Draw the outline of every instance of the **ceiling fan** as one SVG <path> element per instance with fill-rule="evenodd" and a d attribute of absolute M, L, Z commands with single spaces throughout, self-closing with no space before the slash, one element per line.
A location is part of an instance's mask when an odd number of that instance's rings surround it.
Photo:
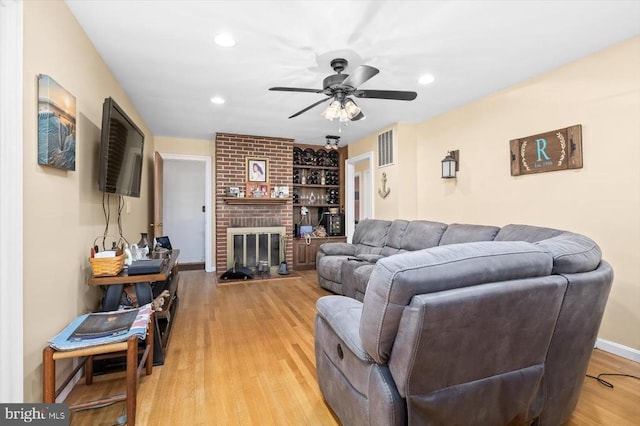
<path fill-rule="evenodd" d="M 293 114 L 288 118 L 293 118 L 329 100 L 334 100 L 322 114 L 326 118 L 330 120 L 338 118 L 342 121 L 356 121 L 364 118 L 364 114 L 351 97 L 412 101 L 417 97 L 417 93 L 408 91 L 374 90 L 358 90 L 359 86 L 380 72 L 377 68 L 366 65 L 360 65 L 350 74 L 342 74 L 343 70 L 348 66 L 348 60 L 341 58 L 332 59 L 330 64 L 336 74 L 326 77 L 323 81 L 323 89 L 280 87 L 273 87 L 268 90 L 276 91 L 324 93 L 327 97 Z"/>

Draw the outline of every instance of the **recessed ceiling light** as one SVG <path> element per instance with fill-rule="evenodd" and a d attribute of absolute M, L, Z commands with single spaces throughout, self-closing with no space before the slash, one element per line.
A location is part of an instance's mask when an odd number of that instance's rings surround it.
<path fill-rule="evenodd" d="M 420 83 L 418 84 L 426 85 L 434 82 L 435 81 L 435 77 L 431 74 L 424 74 L 420 76 L 418 82 Z"/>
<path fill-rule="evenodd" d="M 226 33 L 221 33 L 217 35 L 216 35 L 214 39 L 214 42 L 218 45 L 222 47 L 231 47 L 235 46 L 236 42 L 235 40 L 230 34 Z"/>
<path fill-rule="evenodd" d="M 221 98 L 223 97 L 216 96 L 214 97 L 212 97 L 211 100 L 212 103 L 220 105 L 225 103 L 225 99 Z"/>

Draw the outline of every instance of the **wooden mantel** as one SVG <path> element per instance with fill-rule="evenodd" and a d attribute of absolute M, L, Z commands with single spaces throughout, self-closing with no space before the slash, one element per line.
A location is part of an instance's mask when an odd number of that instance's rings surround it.
<path fill-rule="evenodd" d="M 257 198 L 247 197 L 243 198 L 237 197 L 223 197 L 225 202 L 230 205 L 256 205 L 285 204 L 291 199 L 290 197 L 284 198 Z"/>

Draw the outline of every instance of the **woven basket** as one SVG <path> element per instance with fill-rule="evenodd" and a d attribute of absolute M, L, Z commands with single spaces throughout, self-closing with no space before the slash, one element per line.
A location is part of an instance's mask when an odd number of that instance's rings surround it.
<path fill-rule="evenodd" d="M 124 266 L 125 256 L 123 253 L 114 257 L 106 258 L 90 258 L 89 260 L 91 264 L 93 276 L 95 277 L 114 276 L 118 275 L 122 270 Z"/>

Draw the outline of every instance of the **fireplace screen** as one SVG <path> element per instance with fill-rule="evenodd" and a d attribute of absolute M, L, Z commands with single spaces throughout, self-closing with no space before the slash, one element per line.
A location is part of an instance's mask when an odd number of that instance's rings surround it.
<path fill-rule="evenodd" d="M 227 228 L 227 267 L 231 268 L 237 261 L 238 265 L 250 268 L 255 268 L 260 261 L 267 261 L 272 273 L 277 272 L 279 265 L 284 259 L 284 245 L 282 241 L 285 234 L 285 227 L 262 227 L 256 228 L 240 227 L 240 228 Z"/>

